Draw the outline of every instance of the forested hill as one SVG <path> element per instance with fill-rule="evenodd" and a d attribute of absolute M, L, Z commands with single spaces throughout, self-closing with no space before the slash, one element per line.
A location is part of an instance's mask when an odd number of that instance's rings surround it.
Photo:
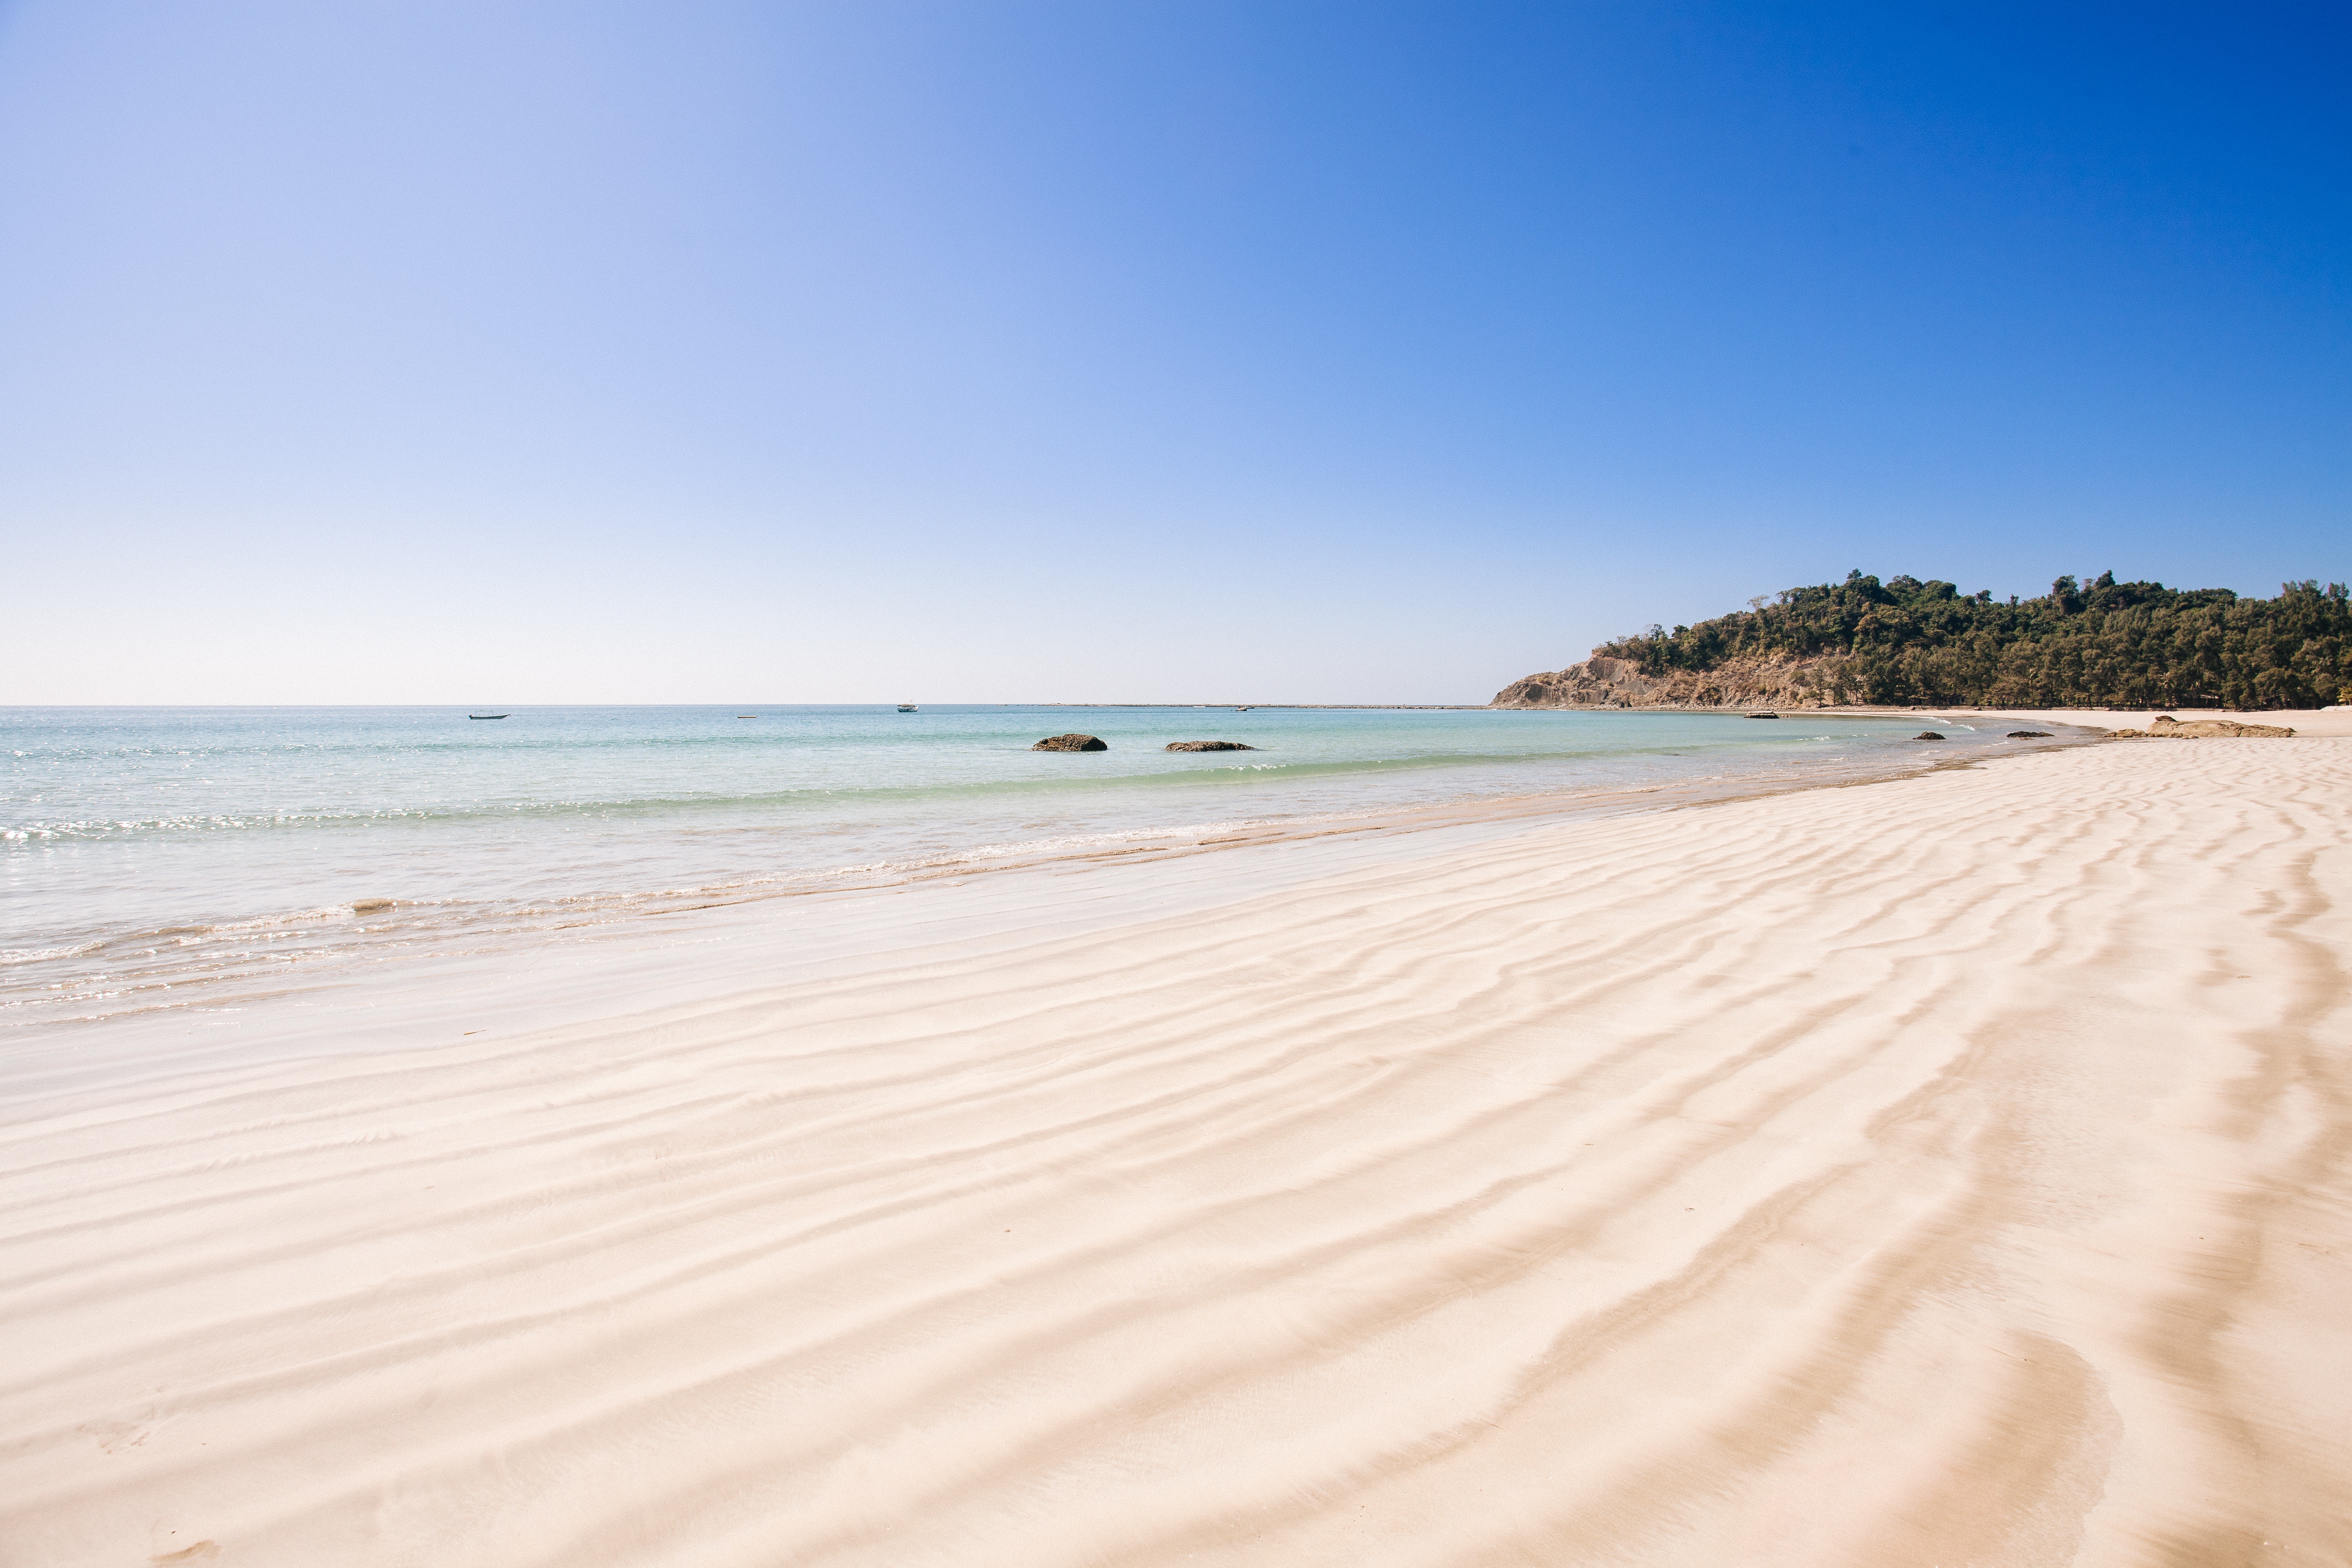
<path fill-rule="evenodd" d="M 1630 661 L 1652 679 L 1714 670 L 1733 660 L 1828 659 L 1821 673 L 1839 700 L 1881 703 L 1966 703 L 1990 706 L 2207 706 L 2245 709 L 2310 707 L 2339 702 L 2352 690 L 2352 610 L 2341 584 L 2287 583 L 2275 599 L 2242 598 L 2226 589 L 2172 590 L 2154 582 L 2116 583 L 2109 572 L 2086 585 L 2061 576 L 2045 597 L 1999 602 L 1988 591 L 1963 596 L 1951 583 L 1897 576 L 1885 583 L 1856 571 L 1843 583 L 1792 588 L 1750 611 L 1617 640 L 1594 650 L 1596 656 Z"/>

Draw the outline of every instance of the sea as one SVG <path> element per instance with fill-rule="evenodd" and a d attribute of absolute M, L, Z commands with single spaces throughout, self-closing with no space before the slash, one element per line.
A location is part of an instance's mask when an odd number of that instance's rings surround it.
<path fill-rule="evenodd" d="M 519 708 L 494 721 L 436 707 L 0 709 L 0 1028 L 235 1003 L 323 967 L 509 943 L 697 907 L 1108 857 L 1454 819 L 1478 812 L 1602 811 L 1898 773 L 2015 747 L 2005 722 L 1958 714 L 1833 715 L 1795 712 L 1768 722 L 1735 713 L 1253 707 L 818 706 L 749 703 L 716 706 Z M 1037 752 L 1034 741 L 1070 731 L 1100 737 L 1101 752 Z M 1170 752 L 1171 741 L 1239 741 L 1247 752 Z M 1948 737 L 1939 745 L 1914 741 L 1925 722 Z"/>

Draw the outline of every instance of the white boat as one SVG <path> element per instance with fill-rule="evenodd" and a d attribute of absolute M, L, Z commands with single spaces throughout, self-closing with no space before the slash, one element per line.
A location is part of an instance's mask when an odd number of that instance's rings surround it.
<path fill-rule="evenodd" d="M 897 705 L 898 711 L 904 713 L 915 712 L 919 710 L 918 705 L 911 702 L 901 702 Z"/>

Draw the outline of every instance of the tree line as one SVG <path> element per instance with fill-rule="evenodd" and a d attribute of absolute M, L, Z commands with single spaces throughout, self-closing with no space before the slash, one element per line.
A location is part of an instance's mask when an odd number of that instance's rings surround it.
<path fill-rule="evenodd" d="M 1710 670 L 1737 657 L 1847 656 L 1822 667 L 1822 694 L 1832 700 L 1874 703 L 1959 703 L 2000 707 L 2123 707 L 2210 706 L 2245 710 L 2326 706 L 2352 692 L 2352 610 L 2343 584 L 2287 583 L 2275 599 L 2242 598 L 2227 589 L 2171 590 L 2155 582 L 2117 583 L 2110 571 L 2086 584 L 2061 575 L 2045 597 L 1997 601 L 1989 590 L 1963 596 L 1951 583 L 1899 575 L 1883 583 L 1856 570 L 1844 582 L 1789 589 L 1745 612 L 1613 640 L 1594 653 L 1633 661 L 1646 676 Z"/>

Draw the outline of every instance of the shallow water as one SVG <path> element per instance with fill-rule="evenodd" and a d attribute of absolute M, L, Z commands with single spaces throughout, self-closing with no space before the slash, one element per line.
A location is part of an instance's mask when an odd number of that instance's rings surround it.
<path fill-rule="evenodd" d="M 887 881 L 943 868 L 1171 843 L 1510 798 L 1588 796 L 1681 784 L 1765 785 L 1923 765 L 2001 742 L 2004 725 L 1937 721 L 1945 746 L 1912 742 L 1925 717 L 1796 716 L 1768 722 L 1714 713 L 1177 709 L 793 707 L 519 709 L 504 721 L 470 721 L 463 709 L 0 709 L 0 1016 L 23 1023 L 208 999 L 292 964 L 457 940 L 476 942 L 704 902 Z M 1105 753 L 1035 753 L 1033 741 L 1071 729 L 1101 736 Z M 1168 741 L 1239 740 L 1253 752 L 1169 753 Z"/>

